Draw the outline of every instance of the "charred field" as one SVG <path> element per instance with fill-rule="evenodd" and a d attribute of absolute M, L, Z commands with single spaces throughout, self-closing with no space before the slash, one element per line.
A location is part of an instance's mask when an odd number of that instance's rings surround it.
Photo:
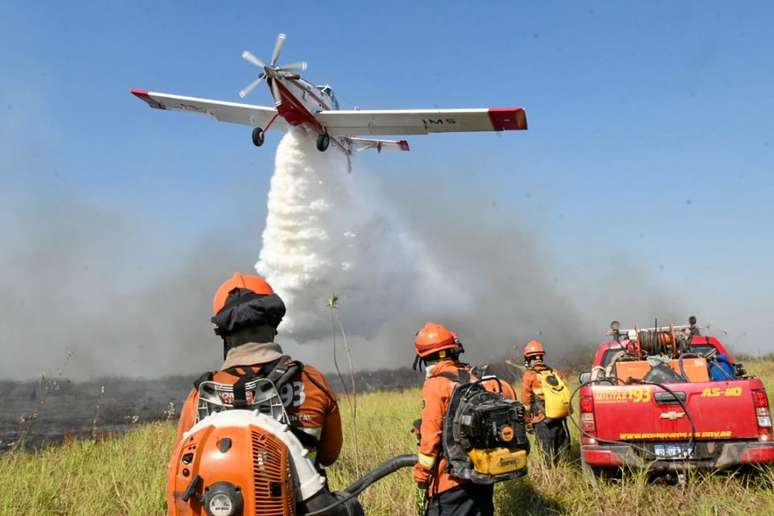
<path fill-rule="evenodd" d="M 182 375 L 155 379 L 105 378 L 85 382 L 75 382 L 65 379 L 42 378 L 36 381 L 0 381 L 0 453 L 18 449 L 34 450 L 78 439 L 101 439 L 122 434 L 140 424 L 158 421 L 173 420 L 177 417 L 177 410 L 187 395 L 197 375 Z M 408 368 L 393 370 L 357 371 L 354 376 L 356 392 L 390 391 L 415 387 L 421 385 L 422 375 Z M 328 375 L 336 391 L 345 394 L 352 384 L 352 376 L 345 374 L 340 376 Z"/>

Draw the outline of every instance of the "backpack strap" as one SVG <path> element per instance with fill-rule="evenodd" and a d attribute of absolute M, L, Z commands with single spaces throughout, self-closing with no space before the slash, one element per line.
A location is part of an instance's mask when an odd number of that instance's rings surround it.
<path fill-rule="evenodd" d="M 529 408 L 530 412 L 534 415 L 540 413 L 545 413 L 545 400 L 540 398 L 539 394 L 535 392 L 534 388 L 530 388 L 532 399 Z M 533 367 L 529 368 L 536 376 L 540 384 L 541 393 L 545 396 L 543 392 L 543 381 L 541 373 L 547 371 L 553 372 L 551 368 L 544 365 L 544 369 L 538 370 Z"/>
<path fill-rule="evenodd" d="M 234 399 L 233 404 L 234 408 L 244 408 L 248 406 L 246 395 L 246 384 L 260 375 L 255 373 L 252 367 L 247 366 L 243 368 L 243 373 L 233 385 L 233 391 Z"/>
<path fill-rule="evenodd" d="M 299 361 L 294 361 L 288 355 L 284 355 L 271 363 L 262 364 L 256 372 L 252 366 L 234 366 L 223 371 L 227 373 L 239 379 L 233 384 L 234 401 L 233 408 L 244 408 L 248 406 L 246 394 L 246 384 L 257 378 L 265 378 L 269 380 L 279 389 L 301 370 L 303 370 L 303 364 Z M 201 375 L 194 383 L 194 388 L 198 390 L 201 383 L 205 381 L 212 381 L 214 377 L 214 372 L 208 372 Z M 303 438 L 299 438 L 302 442 L 304 444 Z"/>
<path fill-rule="evenodd" d="M 284 355 L 275 361 L 268 371 L 261 371 L 263 377 L 271 381 L 278 389 L 303 369 L 304 365 L 299 361 L 294 361 L 288 355 Z"/>

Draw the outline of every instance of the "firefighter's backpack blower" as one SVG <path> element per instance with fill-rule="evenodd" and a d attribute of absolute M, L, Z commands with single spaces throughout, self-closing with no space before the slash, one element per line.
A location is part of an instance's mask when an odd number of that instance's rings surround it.
<path fill-rule="evenodd" d="M 570 401 L 571 393 L 559 375 L 555 373 L 552 369 L 547 368 L 539 371 L 535 371 L 541 382 L 544 400 L 539 400 L 544 406 L 542 408 L 547 420 L 563 419 L 569 416 L 571 411 Z"/>
<path fill-rule="evenodd" d="M 503 393 L 487 391 L 482 382 L 501 382 L 494 376 L 486 376 L 478 380 L 471 381 L 467 371 L 461 370 L 459 377 L 451 379 L 457 383 L 450 398 L 442 433 L 442 448 L 450 476 L 471 481 L 478 484 L 490 484 L 519 477 L 527 473 L 527 457 L 529 447 L 524 420 L 524 407 L 520 402 L 504 398 Z"/>
<path fill-rule="evenodd" d="M 178 516 L 293 516 L 297 514 L 328 516 L 361 516 L 363 512 L 354 498 L 372 483 L 402 467 L 412 466 L 416 461 L 416 456 L 399 456 L 383 464 L 341 492 L 332 493 L 291 426 L 276 385 L 268 378 L 255 378 L 240 385 L 223 384 L 203 380 L 199 385 L 199 420 L 183 437 L 174 451 L 168 467 L 167 488 L 168 514 Z M 235 397 L 242 400 L 235 409 Z"/>

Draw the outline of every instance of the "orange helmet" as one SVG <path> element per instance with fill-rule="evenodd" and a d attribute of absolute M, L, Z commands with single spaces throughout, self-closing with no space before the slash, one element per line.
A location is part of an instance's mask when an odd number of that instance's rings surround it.
<path fill-rule="evenodd" d="M 274 294 L 272 287 L 262 278 L 256 275 L 244 274 L 237 272 L 233 274 L 233 276 L 221 284 L 216 291 L 212 303 L 213 316 L 222 310 L 231 291 L 238 288 L 247 289 L 261 295 L 270 295 Z"/>
<path fill-rule="evenodd" d="M 525 360 L 538 356 L 543 356 L 545 353 L 541 342 L 537 340 L 531 340 L 526 345 L 523 352 L 523 356 Z"/>
<path fill-rule="evenodd" d="M 445 349 L 453 349 L 462 348 L 461 344 L 455 333 L 440 324 L 428 322 L 419 331 L 416 335 L 415 342 L 416 353 L 419 357 L 424 358 L 432 354 Z"/>

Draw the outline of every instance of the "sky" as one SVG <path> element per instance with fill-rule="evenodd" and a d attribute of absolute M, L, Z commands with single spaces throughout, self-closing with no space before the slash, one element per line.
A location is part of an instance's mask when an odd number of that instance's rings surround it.
<path fill-rule="evenodd" d="M 288 35 L 281 62 L 309 61 L 306 79 L 332 85 L 343 108 L 392 108 L 522 106 L 528 111 L 529 131 L 516 133 L 410 136 L 411 152 L 358 155 L 354 173 L 371 174 L 390 200 L 419 194 L 429 205 L 455 191 L 460 214 L 473 210 L 530 227 L 556 276 L 574 302 L 607 297 L 620 305 L 638 296 L 641 285 L 662 290 L 689 312 L 727 332 L 733 347 L 751 353 L 774 351 L 767 337 L 773 326 L 772 291 L 774 160 L 774 32 L 774 7 L 768 2 L 583 2 L 307 2 L 286 3 L 118 2 L 37 3 L 5 1 L 0 16 L 0 214 L 0 283 L 37 290 L 77 288 L 83 277 L 92 290 L 109 281 L 120 296 L 157 283 L 193 256 L 212 264 L 214 278 L 236 266 L 248 271 L 257 258 L 266 211 L 265 201 L 280 136 L 271 132 L 260 150 L 250 144 L 250 129 L 193 115 L 150 110 L 128 92 L 134 88 L 235 101 L 239 90 L 255 78 L 256 68 L 239 58 L 244 49 L 268 59 L 278 32 Z M 47 272 L 33 280 L 29 256 L 56 251 L 69 242 L 93 250 L 93 263 L 41 261 Z M 270 94 L 261 87 L 247 100 L 269 106 Z M 0 348 L 16 346 L 25 333 L 16 327 Z M 46 310 L 27 306 L 31 319 L 46 324 Z M 593 323 L 603 325 L 617 314 L 604 313 Z M 24 293 L 3 292 L 23 305 Z M 646 312 L 636 324 L 660 315 Z M 627 281 L 626 269 L 639 281 Z"/>

